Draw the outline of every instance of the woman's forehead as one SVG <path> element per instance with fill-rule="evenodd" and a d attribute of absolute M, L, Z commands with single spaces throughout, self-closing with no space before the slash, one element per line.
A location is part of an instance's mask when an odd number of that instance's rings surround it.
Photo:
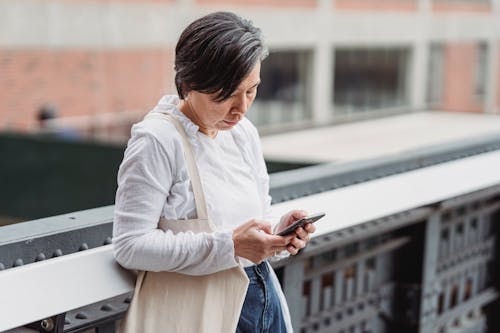
<path fill-rule="evenodd" d="M 245 90 L 253 87 L 259 84 L 260 82 L 260 69 L 261 65 L 259 61 L 253 68 L 250 72 L 242 81 L 236 90 Z"/>

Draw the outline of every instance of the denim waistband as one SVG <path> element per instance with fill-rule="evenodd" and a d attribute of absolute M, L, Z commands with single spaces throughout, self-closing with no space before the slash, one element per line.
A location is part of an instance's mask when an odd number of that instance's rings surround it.
<path fill-rule="evenodd" d="M 269 275 L 269 269 L 268 265 L 266 261 L 264 261 L 260 263 L 261 264 L 245 267 L 244 269 L 250 281 L 250 283 L 253 283 L 262 282 L 268 279 Z"/>

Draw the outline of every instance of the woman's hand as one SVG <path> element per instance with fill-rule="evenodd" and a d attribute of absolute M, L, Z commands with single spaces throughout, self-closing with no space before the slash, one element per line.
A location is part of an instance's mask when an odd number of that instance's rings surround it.
<path fill-rule="evenodd" d="M 233 240 L 236 257 L 237 256 L 245 258 L 257 264 L 261 263 L 262 261 L 280 251 L 286 250 L 289 245 L 296 239 L 296 235 L 292 234 L 288 236 L 278 236 L 272 234 L 271 225 L 267 222 L 256 220 L 251 220 L 236 228 L 233 232 Z"/>
<path fill-rule="evenodd" d="M 291 255 L 296 255 L 298 251 L 306 246 L 310 239 L 310 234 L 315 232 L 316 228 L 312 223 L 307 223 L 304 227 L 300 227 L 296 229 L 294 234 L 291 235 L 295 236 L 287 246 L 286 249 Z M 276 234 L 285 229 L 296 221 L 307 216 L 307 212 L 300 210 L 293 210 L 282 216 L 278 225 L 276 229 Z"/>

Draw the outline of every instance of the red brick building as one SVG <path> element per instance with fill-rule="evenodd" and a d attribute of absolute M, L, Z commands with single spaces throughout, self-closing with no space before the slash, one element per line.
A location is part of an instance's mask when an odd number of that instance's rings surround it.
<path fill-rule="evenodd" d="M 35 129 L 37 108 L 46 103 L 57 105 L 61 117 L 83 116 L 79 120 L 108 115 L 100 118 L 108 126 L 121 115 L 136 113 L 138 117 L 152 107 L 163 93 L 176 93 L 173 84 L 173 50 L 177 37 L 189 21 L 208 12 L 219 10 L 231 10 L 249 18 L 263 30 L 271 54 L 262 67 L 262 84 L 258 98 L 249 117 L 264 130 L 272 131 L 284 127 L 298 127 L 376 117 L 383 115 L 429 109 L 471 112 L 500 113 L 500 4 L 498 0 L 285 0 L 58 0 L 5 0 L 0 3 L 0 128 Z"/>

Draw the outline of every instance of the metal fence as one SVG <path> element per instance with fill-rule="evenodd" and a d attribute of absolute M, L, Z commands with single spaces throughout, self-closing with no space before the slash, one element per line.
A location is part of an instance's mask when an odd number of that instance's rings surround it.
<path fill-rule="evenodd" d="M 500 217 L 500 187 L 483 190 L 464 197 L 451 199 L 433 207 L 425 207 L 370 222 L 354 231 L 344 231 L 320 237 L 298 257 L 283 263 L 283 287 L 290 304 L 295 328 L 300 332 L 378 333 L 387 332 L 419 332 L 423 333 L 464 332 L 498 332 L 494 317 L 498 295 L 495 271 L 497 231 L 493 227 Z M 487 320 L 491 324 L 487 331 Z"/>
<path fill-rule="evenodd" d="M 481 189 L 437 203 L 374 219 L 347 229 L 320 235 L 312 239 L 309 246 L 297 256 L 274 263 L 289 304 L 295 331 L 300 332 L 379 333 L 385 332 L 454 333 L 495 333 L 500 331 L 500 326 L 495 315 L 498 311 L 497 238 L 500 215 L 500 185 Z M 342 187 L 498 149 L 500 145 L 500 137 L 489 137 L 470 141 L 465 145 L 446 145 L 397 157 L 340 165 L 326 165 L 285 172 L 272 176 L 272 193 L 276 203 Z M 109 206 L 0 228 L 0 270 L 7 269 L 111 243 L 112 215 L 113 207 Z M 27 326 L 45 332 L 81 332 L 89 329 L 98 332 L 114 332 L 117 322 L 123 315 L 130 301 L 130 293 L 86 306 Z"/>

